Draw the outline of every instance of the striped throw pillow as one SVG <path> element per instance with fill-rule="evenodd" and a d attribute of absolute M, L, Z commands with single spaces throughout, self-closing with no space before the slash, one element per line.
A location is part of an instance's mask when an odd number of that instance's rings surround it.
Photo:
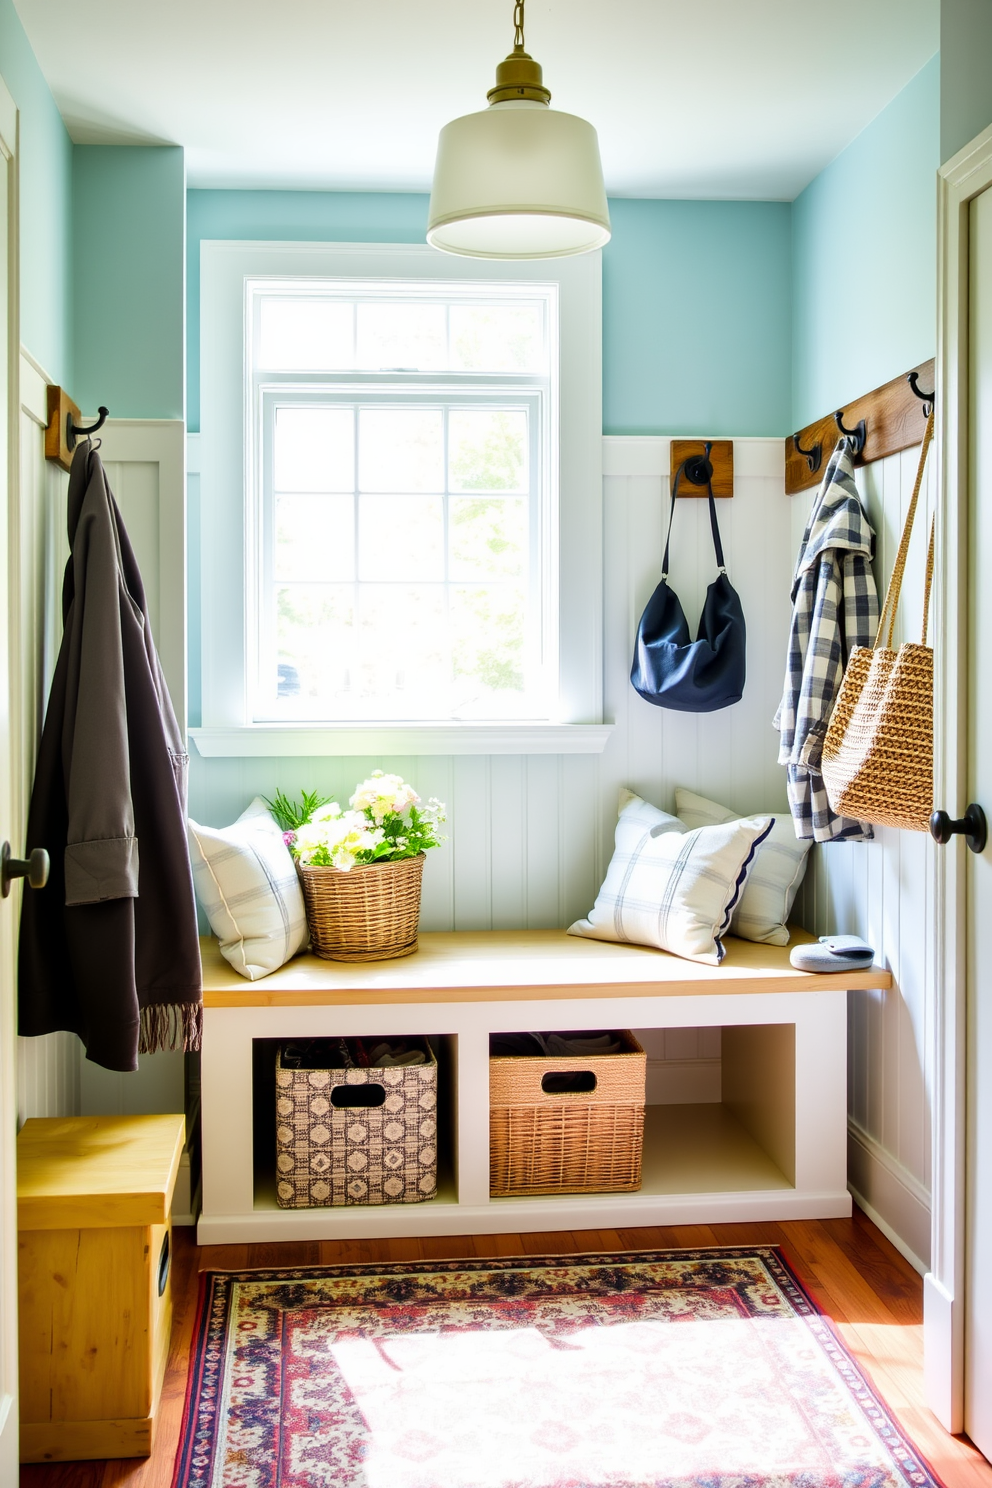
<path fill-rule="evenodd" d="M 308 932 L 303 898 L 295 866 L 279 827 L 261 798 L 256 797 L 237 821 L 229 827 L 218 829 L 187 821 L 195 890 L 225 959 L 240 975 L 254 981 L 276 970 L 307 944 Z"/>
<path fill-rule="evenodd" d="M 689 830 L 681 820 L 650 805 L 638 796 L 623 792 L 615 837 L 615 850 L 605 880 L 589 916 L 574 923 L 567 933 L 606 941 L 629 942 L 655 947 L 701 963 L 719 965 L 726 955 L 723 941 L 758 844 L 769 834 L 775 818 L 763 816 Z"/>
<path fill-rule="evenodd" d="M 788 919 L 797 892 L 806 870 L 812 839 L 797 839 L 790 813 L 784 811 L 776 818 L 770 833 L 757 849 L 754 863 L 731 921 L 731 934 L 757 942 L 776 945 L 788 945 L 790 938 Z M 676 793 L 676 812 L 690 829 L 741 820 L 737 813 L 685 789 L 677 788 Z"/>

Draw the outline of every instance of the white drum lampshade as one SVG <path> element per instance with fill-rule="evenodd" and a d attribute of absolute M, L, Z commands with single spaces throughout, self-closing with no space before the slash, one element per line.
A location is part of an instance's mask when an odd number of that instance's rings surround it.
<path fill-rule="evenodd" d="M 512 54 L 497 67 L 497 85 L 489 92 L 490 108 L 452 120 L 440 132 L 426 238 L 433 247 L 452 253 L 485 258 L 526 259 L 575 255 L 602 247 L 610 239 L 610 224 L 596 132 L 588 122 L 574 115 L 550 110 L 540 67 L 523 49 L 523 6 L 517 1 L 517 43 Z"/>

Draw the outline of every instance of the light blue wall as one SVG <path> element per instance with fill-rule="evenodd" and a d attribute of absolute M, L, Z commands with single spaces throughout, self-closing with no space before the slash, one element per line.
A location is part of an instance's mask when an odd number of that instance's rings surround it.
<path fill-rule="evenodd" d="M 188 426 L 192 432 L 199 429 L 200 387 L 199 356 L 200 241 L 214 239 L 280 241 L 417 242 L 425 241 L 428 196 L 416 194 L 339 193 L 295 191 L 189 190 L 187 201 L 187 359 Z"/>
<path fill-rule="evenodd" d="M 896 376 L 936 353 L 936 173 L 940 155 L 940 60 L 935 56 L 893 101 L 793 203 L 793 402 L 791 427 L 798 428 Z"/>
<path fill-rule="evenodd" d="M 21 341 L 52 379 L 72 388 L 71 264 L 72 144 L 22 27 L 11 0 L 0 0 L 0 73 L 18 107 L 20 119 Z"/>
<path fill-rule="evenodd" d="M 987 0 L 940 0 L 940 160 L 947 161 L 992 122 L 992 4 Z"/>
<path fill-rule="evenodd" d="M 786 432 L 789 423 L 791 306 L 790 207 L 788 203 L 611 200 L 613 239 L 604 251 L 604 434 L 776 435 Z"/>
<path fill-rule="evenodd" d="M 615 235 L 604 252 L 604 432 L 766 435 L 784 432 L 789 422 L 790 272 L 789 205 L 778 203 L 714 203 L 614 200 L 610 205 Z M 199 246 L 202 239 L 385 241 L 424 241 L 428 197 L 396 194 L 192 190 L 188 196 L 188 404 L 190 429 L 199 428 Z"/>
<path fill-rule="evenodd" d="M 179 147 L 76 146 L 74 152 L 74 260 L 75 401 L 87 412 L 106 404 L 115 418 L 180 418 L 184 416 L 185 192 L 184 153 Z"/>

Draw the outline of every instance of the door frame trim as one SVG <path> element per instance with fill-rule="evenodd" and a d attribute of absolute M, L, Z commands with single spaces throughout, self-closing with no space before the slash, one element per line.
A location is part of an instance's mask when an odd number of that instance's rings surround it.
<path fill-rule="evenodd" d="M 13 961 L 8 959 L 8 937 L 15 934 L 12 905 L 5 911 L 11 922 L 6 926 L 2 951 L 4 964 L 0 969 L 0 1293 L 5 1314 L 0 1342 L 0 1474 L 6 1481 L 16 1469 L 18 1453 L 17 1217 L 16 1196 L 16 1081 Z M 18 565 L 15 560 L 18 536 L 20 394 L 19 389 L 20 328 L 19 319 L 19 165 L 20 161 L 19 114 L 14 98 L 0 76 L 0 147 L 10 164 L 7 186 L 6 245 L 7 273 L 0 291 L 6 301 L 6 407 L 0 416 L 6 420 L 6 507 L 0 501 L 0 514 L 6 525 L 0 546 L 4 558 L 1 602 L 8 610 L 6 671 L 7 695 L 1 702 L 5 709 L 16 696 L 19 637 L 16 630 Z M 16 807 L 4 788 L 0 793 L 3 813 Z M 13 761 L 9 760 L 3 768 L 10 773 L 9 787 L 14 787 Z M 10 745 L 16 746 L 15 720 L 10 719 Z M 13 820 L 2 824 L 8 830 L 14 830 Z"/>
<path fill-rule="evenodd" d="M 935 801 L 958 816 L 967 802 L 967 720 L 968 638 L 967 532 L 969 500 L 969 210 L 971 201 L 992 185 L 992 125 L 938 170 L 938 248 L 936 444 L 939 455 L 937 508 L 938 560 L 935 588 Z M 966 848 L 960 837 L 935 856 L 933 973 L 935 993 L 932 1094 L 932 1265 L 924 1280 L 924 1346 L 926 1403 L 948 1431 L 963 1430 L 964 1392 L 966 1062 Z"/>

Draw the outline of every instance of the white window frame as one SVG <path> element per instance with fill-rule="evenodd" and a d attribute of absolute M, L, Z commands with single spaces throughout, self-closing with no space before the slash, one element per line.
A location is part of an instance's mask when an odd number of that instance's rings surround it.
<path fill-rule="evenodd" d="M 423 245 L 207 241 L 201 243 L 201 410 L 202 726 L 189 731 L 201 754 L 210 756 L 355 755 L 385 751 L 405 754 L 600 753 L 612 728 L 602 723 L 602 315 L 600 254 L 542 262 L 493 262 L 451 257 Z M 253 442 L 247 370 L 246 282 L 270 277 L 279 280 L 306 278 L 552 284 L 558 289 L 559 333 L 557 440 L 553 419 L 550 440 L 553 470 L 548 542 L 557 559 L 557 581 L 549 588 L 556 611 L 550 662 L 559 682 L 556 715 L 550 722 L 337 723 L 317 726 L 304 722 L 255 723 L 251 721 L 250 632 L 253 584 L 248 467 Z"/>

